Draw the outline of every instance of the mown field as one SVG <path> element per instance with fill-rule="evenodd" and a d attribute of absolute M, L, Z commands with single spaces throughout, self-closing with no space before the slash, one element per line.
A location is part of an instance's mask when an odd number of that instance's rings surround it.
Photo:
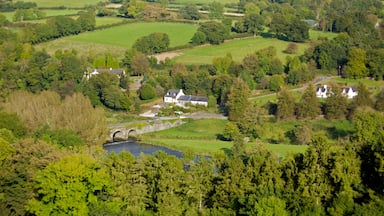
<path fill-rule="evenodd" d="M 101 30 L 85 33 L 79 35 L 63 38 L 53 41 L 41 44 L 36 47 L 46 49 L 49 53 L 53 53 L 58 49 L 74 49 L 78 50 L 79 54 L 86 54 L 90 52 L 101 53 L 108 50 L 113 52 L 117 56 L 122 56 L 125 51 L 130 48 L 138 38 L 148 35 L 154 32 L 160 32 L 167 33 L 170 39 L 170 47 L 173 47 L 188 44 L 193 35 L 196 31 L 198 27 L 197 25 L 178 23 L 145 22 L 138 22 Z"/>
<path fill-rule="evenodd" d="M 82 8 L 88 5 L 97 5 L 97 3 L 102 2 L 104 1 L 96 0 L 30 0 L 30 2 L 34 2 L 36 3 L 38 7 L 42 7 L 46 8 L 55 7 L 65 6 L 67 8 Z"/>
<path fill-rule="evenodd" d="M 208 154 L 212 154 L 219 151 L 226 151 L 232 149 L 233 143 L 231 142 L 218 140 L 221 134 L 222 134 L 227 120 L 206 119 L 201 120 L 193 120 L 181 126 L 162 131 L 142 135 L 142 142 L 165 146 L 174 149 L 184 151 L 189 149 L 199 154 L 207 155 Z M 284 156 L 291 152 L 293 153 L 298 152 L 304 152 L 307 147 L 303 146 L 284 144 L 268 144 L 263 140 L 259 140 L 248 143 L 246 146 L 250 150 L 259 146 L 264 146 L 280 156 Z M 288 130 L 295 125 L 289 122 L 288 126 L 282 127 L 282 130 Z M 274 136 L 268 133 L 265 139 L 270 139 L 267 136 Z M 274 131 L 274 128 L 270 129 Z"/>
<path fill-rule="evenodd" d="M 178 62 L 190 65 L 197 64 L 211 64 L 213 57 L 224 56 L 229 52 L 232 56 L 233 60 L 237 62 L 241 62 L 244 57 L 248 54 L 252 53 L 258 50 L 272 46 L 276 48 L 277 52 L 277 56 L 281 61 L 285 62 L 286 57 L 290 55 L 284 52 L 290 42 L 285 41 L 274 38 L 267 38 L 259 36 L 248 38 L 231 40 L 219 45 L 209 46 L 205 46 L 197 47 L 190 49 L 180 51 L 180 55 L 174 59 Z M 331 38 L 337 35 L 333 33 L 326 33 L 319 31 L 314 31 L 310 30 L 310 39 L 316 39 L 319 37 L 327 37 Z M 292 54 L 291 56 L 303 54 L 305 50 L 308 46 L 308 43 L 297 43 L 298 47 L 298 51 L 297 54 Z"/>

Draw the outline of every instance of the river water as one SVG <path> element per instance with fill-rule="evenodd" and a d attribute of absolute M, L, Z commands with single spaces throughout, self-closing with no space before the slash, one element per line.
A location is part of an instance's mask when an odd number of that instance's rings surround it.
<path fill-rule="evenodd" d="M 129 152 L 135 156 L 136 157 L 138 157 L 141 153 L 148 154 L 153 154 L 158 151 L 162 151 L 170 155 L 173 155 L 179 158 L 183 157 L 182 156 L 182 152 L 177 151 L 169 149 L 164 147 L 151 145 L 149 144 L 140 143 L 136 141 L 122 141 L 120 142 L 107 143 L 102 147 L 105 149 L 110 153 L 112 152 L 119 153 L 123 151 L 125 151 Z"/>

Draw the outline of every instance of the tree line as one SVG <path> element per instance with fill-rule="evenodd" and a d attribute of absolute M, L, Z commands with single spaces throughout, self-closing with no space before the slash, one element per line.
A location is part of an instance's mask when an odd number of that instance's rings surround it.
<path fill-rule="evenodd" d="M 225 154 L 216 154 L 208 159 L 201 157 L 197 160 L 194 154 L 187 151 L 181 159 L 159 152 L 153 155 L 141 155 L 136 158 L 128 152 L 106 154 L 95 150 L 91 156 L 81 148 L 60 147 L 43 139 L 18 138 L 12 133 L 18 131 L 11 128 L 0 130 L 0 186 L 0 204 L 3 214 L 32 215 L 67 214 L 90 215 L 267 215 L 275 214 L 284 215 L 370 215 L 380 215 L 384 209 L 383 198 L 382 174 L 383 150 L 383 114 L 378 112 L 357 112 L 354 123 L 357 128 L 349 140 L 344 140 L 341 145 L 332 145 L 326 137 L 319 135 L 312 137 L 307 151 L 280 158 L 258 145 L 246 148 L 242 140 L 235 140 L 232 148 Z"/>

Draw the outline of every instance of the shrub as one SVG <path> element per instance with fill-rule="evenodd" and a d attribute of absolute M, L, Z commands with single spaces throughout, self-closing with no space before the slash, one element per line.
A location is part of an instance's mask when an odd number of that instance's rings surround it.
<path fill-rule="evenodd" d="M 152 99 L 156 97 L 156 91 L 154 87 L 149 84 L 148 85 L 147 83 L 143 85 L 140 90 L 140 99 L 145 100 L 147 100 Z"/>

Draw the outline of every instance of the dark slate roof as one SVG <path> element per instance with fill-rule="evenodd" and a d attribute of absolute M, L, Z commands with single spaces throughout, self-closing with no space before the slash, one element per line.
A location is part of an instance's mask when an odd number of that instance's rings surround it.
<path fill-rule="evenodd" d="M 352 92 L 357 92 L 357 89 L 354 87 L 344 87 L 346 88 L 342 88 L 347 92 L 350 90 L 352 90 Z"/>
<path fill-rule="evenodd" d="M 201 102 L 208 102 L 208 98 L 203 96 L 197 96 L 187 95 L 183 95 L 185 96 L 180 96 L 178 100 L 188 102 L 194 101 Z"/>
<path fill-rule="evenodd" d="M 323 86 L 319 87 L 317 89 L 318 92 L 320 90 L 322 92 L 326 92 L 327 90 L 327 88 Z"/>
<path fill-rule="evenodd" d="M 181 90 L 175 89 L 171 89 L 169 90 L 168 90 L 165 96 L 168 97 L 170 97 L 175 98 L 179 92 Z"/>

